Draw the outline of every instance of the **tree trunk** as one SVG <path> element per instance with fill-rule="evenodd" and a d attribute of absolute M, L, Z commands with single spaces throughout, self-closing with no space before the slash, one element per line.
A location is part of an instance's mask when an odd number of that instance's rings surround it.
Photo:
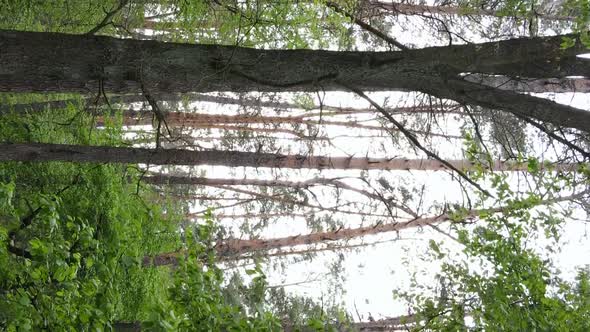
<path fill-rule="evenodd" d="M 202 128 L 256 132 L 275 133 L 284 133 L 301 138 L 311 137 L 302 132 L 293 129 L 279 128 L 249 127 L 247 124 L 301 125 L 318 126 L 322 125 L 329 126 L 333 126 L 364 130 L 394 132 L 400 130 L 388 128 L 384 126 L 363 124 L 353 121 L 314 120 L 306 119 L 309 115 L 304 114 L 300 116 L 264 116 L 242 115 L 226 115 L 182 112 L 168 112 L 163 114 L 167 125 L 171 127 Z M 140 125 L 152 125 L 154 122 L 153 114 L 143 111 L 128 110 L 124 112 L 123 125 L 129 126 Z M 419 135 L 448 138 L 462 138 L 459 136 L 455 136 L 438 133 L 433 133 L 429 131 L 410 130 L 411 133 Z M 98 118 L 98 125 L 103 122 L 103 118 Z"/>
<path fill-rule="evenodd" d="M 237 257 L 240 255 L 250 253 L 257 251 L 265 251 L 301 245 L 312 245 L 325 242 L 351 239 L 388 232 L 393 232 L 411 228 L 428 226 L 451 220 L 451 215 L 447 213 L 441 215 L 432 217 L 420 217 L 407 221 L 374 225 L 362 227 L 341 229 L 334 231 L 322 232 L 271 239 L 252 239 L 248 240 L 238 239 L 228 239 L 224 242 L 220 242 L 214 247 L 220 256 L 233 256 Z M 178 251 L 172 253 L 165 253 L 152 257 L 148 256 L 144 257 L 143 262 L 144 266 L 173 265 L 177 264 Z M 499 213 L 504 211 L 508 208 L 503 206 L 495 208 L 470 210 L 465 213 L 463 220 L 475 219 L 481 214 Z M 573 195 L 548 199 L 540 202 L 536 205 L 545 205 L 582 198 L 588 192 L 583 192 Z"/>
<path fill-rule="evenodd" d="M 142 330 L 141 327 L 141 323 L 139 322 L 115 322 L 111 324 L 114 332 L 138 332 Z"/>
<path fill-rule="evenodd" d="M 466 76 L 464 80 L 504 90 L 514 91 L 522 93 L 564 93 L 569 92 L 576 93 L 586 93 L 590 92 L 590 79 L 586 78 L 553 78 L 541 79 L 519 78 L 512 78 L 504 76 L 491 76 L 472 74 Z"/>
<path fill-rule="evenodd" d="M 0 145 L 0 161 L 23 161 L 32 162 L 53 161 L 107 163 L 137 163 L 157 165 L 218 165 L 232 167 L 258 167 L 304 169 L 348 169 L 369 170 L 373 169 L 386 170 L 447 170 L 446 166 L 437 160 L 425 159 L 368 158 L 311 156 L 297 155 L 284 155 L 280 154 L 214 150 L 204 151 L 195 151 L 176 149 L 153 149 L 137 148 L 36 143 L 6 143 Z M 529 166 L 525 163 L 495 161 L 491 166 L 491 170 L 502 171 L 527 171 Z M 474 170 L 474 164 L 467 160 L 446 160 L 459 170 Z M 576 171 L 583 163 L 556 164 L 553 170 L 570 171 Z"/>
<path fill-rule="evenodd" d="M 464 103 L 499 109 L 566 127 L 571 127 L 586 131 L 590 130 L 590 112 L 559 104 L 548 100 L 492 88 L 460 79 L 457 75 L 462 72 L 541 78 L 546 77 L 589 76 L 590 68 L 586 61 L 576 58 L 577 54 L 586 52 L 577 35 L 570 35 L 577 40 L 576 46 L 563 50 L 561 46 L 563 36 L 525 38 L 478 44 L 459 45 L 392 52 L 341 52 L 314 50 L 260 50 L 229 46 L 177 44 L 96 36 L 10 31 L 2 30 L 0 36 L 0 91 L 22 92 L 45 91 L 97 92 L 103 89 L 109 92 L 124 93 L 148 90 L 152 93 L 227 91 L 272 91 L 331 90 L 349 90 L 349 86 L 363 91 L 390 90 L 405 90 L 425 92 L 436 97 L 455 100 Z"/>
<path fill-rule="evenodd" d="M 504 17 L 529 18 L 525 15 L 509 16 L 500 11 L 487 9 L 475 8 L 468 8 L 457 6 L 434 6 L 417 4 L 403 3 L 399 3 L 391 1 L 367 0 L 364 0 L 361 5 L 365 10 L 377 11 L 389 13 L 395 15 L 411 15 L 432 14 L 455 15 L 470 15 L 481 16 Z M 557 21 L 573 21 L 577 18 L 575 16 L 547 14 L 534 12 L 530 15 L 543 19 Z"/>
<path fill-rule="evenodd" d="M 357 244 L 348 244 L 336 245 L 329 243 L 324 246 L 318 247 L 308 247 L 304 249 L 297 249 L 279 250 L 269 253 L 264 251 L 263 255 L 265 258 L 276 257 L 281 257 L 295 255 L 309 255 L 321 252 L 330 251 L 334 252 L 350 250 L 357 248 L 374 246 L 374 245 L 393 242 L 399 240 L 395 239 L 393 240 L 389 240 L 369 242 L 365 242 Z M 223 261 L 233 261 L 255 259 L 258 257 L 257 253 L 233 257 L 226 256 L 219 258 Z M 148 261 L 147 265 L 149 265 Z"/>
<path fill-rule="evenodd" d="M 6 105 L 0 105 L 0 113 L 11 111 L 18 112 L 30 111 L 33 112 L 40 112 L 48 110 L 65 108 L 69 105 L 73 105 L 82 108 L 90 101 L 87 99 L 69 99 L 67 100 L 59 100 L 44 102 L 39 102 L 22 104 Z M 108 99 L 110 104 L 124 104 L 135 103 L 145 101 L 145 97 L 142 95 L 123 95 L 121 96 L 110 96 Z M 93 104 L 89 104 L 88 107 L 93 107 Z M 178 97 L 178 101 L 180 101 L 181 97 Z"/>
<path fill-rule="evenodd" d="M 590 93 L 590 78 L 550 78 L 544 79 L 514 78 L 503 76 L 491 76 L 472 74 L 464 77 L 467 81 L 497 88 L 503 90 L 514 91 L 522 93 L 564 93 L 569 92 Z M 183 96 L 192 102 L 206 102 L 238 105 L 253 109 L 263 107 L 279 109 L 300 109 L 304 107 L 294 103 L 258 100 L 249 98 L 235 98 L 195 93 L 190 93 L 181 95 L 170 93 L 158 94 L 158 100 L 169 103 L 173 102 L 177 103 L 183 101 Z M 28 111 L 41 111 L 65 108 L 68 104 L 79 105 L 81 100 L 71 99 L 69 100 L 61 100 L 23 104 L 5 105 L 0 105 L 0 113 L 11 111 L 19 112 Z M 441 108 L 436 106 L 420 106 L 388 108 L 391 113 L 398 114 L 432 113 L 439 114 L 463 114 L 457 105 L 448 105 L 448 107 Z M 376 110 L 369 108 L 357 108 L 322 105 L 322 111 L 303 114 L 296 118 L 324 117 L 336 115 L 349 114 L 376 113 Z M 143 102 L 147 101 L 143 95 L 110 96 L 108 101 L 112 104 L 125 104 Z M 310 109 L 319 109 L 320 105 L 315 105 Z"/>
<path fill-rule="evenodd" d="M 369 213 L 356 210 L 345 210 L 340 207 L 336 206 L 329 207 L 311 204 L 305 200 L 301 200 L 293 199 L 288 197 L 265 194 L 263 193 L 226 186 L 214 186 L 214 187 L 225 190 L 248 195 L 255 197 L 259 200 L 267 200 L 289 205 L 311 208 L 313 213 L 328 212 L 352 215 L 356 215 L 372 217 L 390 217 L 390 215 Z"/>
<path fill-rule="evenodd" d="M 367 332 L 388 331 L 397 331 L 410 330 L 418 318 L 414 315 L 406 315 L 402 316 L 382 319 L 373 321 L 360 322 L 352 323 L 355 328 L 354 332 L 355 331 Z"/>

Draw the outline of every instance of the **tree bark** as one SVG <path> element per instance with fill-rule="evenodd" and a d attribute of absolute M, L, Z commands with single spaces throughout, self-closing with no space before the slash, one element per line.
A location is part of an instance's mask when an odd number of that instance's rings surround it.
<path fill-rule="evenodd" d="M 430 217 L 421 217 L 403 222 L 381 224 L 362 227 L 341 229 L 334 231 L 312 233 L 304 235 L 298 235 L 281 238 L 267 239 L 251 239 L 247 240 L 239 239 L 227 239 L 226 241 L 217 243 L 215 248 L 220 256 L 236 256 L 257 251 L 265 251 L 301 245 L 311 245 L 329 241 L 348 240 L 365 236 L 378 234 L 388 232 L 400 231 L 405 229 L 435 225 L 446 221 L 453 220 L 451 214 L 445 213 L 438 216 Z M 145 256 L 143 262 L 145 266 L 155 266 L 159 263 L 166 265 L 175 265 L 179 261 L 175 259 L 179 254 L 177 251 L 172 253 L 164 253 L 153 257 Z M 502 205 L 501 207 L 484 209 L 473 209 L 466 212 L 463 220 L 468 220 L 477 218 L 482 213 L 490 214 L 504 212 L 508 208 Z M 567 196 L 548 199 L 540 202 L 536 205 L 544 205 L 577 199 L 581 199 L 588 192 L 583 192 L 576 194 Z"/>
<path fill-rule="evenodd" d="M 506 17 L 527 18 L 527 16 L 522 15 L 512 16 L 508 16 L 500 11 L 488 9 L 474 8 L 468 8 L 457 6 L 434 6 L 418 4 L 404 3 L 400 3 L 392 1 L 366 0 L 361 3 L 362 8 L 366 10 L 386 12 L 395 15 L 409 15 L 432 14 L 455 15 L 470 15 L 481 16 Z M 543 19 L 557 21 L 573 21 L 577 18 L 574 16 L 548 14 L 535 12 L 530 15 Z"/>
<path fill-rule="evenodd" d="M 197 113 L 178 112 L 168 112 L 163 114 L 167 125 L 175 127 L 198 128 L 206 128 L 255 132 L 278 133 L 283 133 L 295 136 L 301 138 L 306 138 L 310 137 L 301 131 L 284 128 L 280 128 L 251 127 L 246 125 L 251 124 L 259 125 L 263 124 L 286 125 L 333 126 L 364 130 L 392 132 L 399 131 L 384 126 L 363 124 L 355 121 L 314 120 L 306 118 L 310 116 L 306 114 L 298 116 L 267 116 L 245 115 L 228 115 Z M 153 114 L 143 111 L 128 110 L 124 112 L 123 125 L 129 126 L 140 125 L 152 125 L 154 122 Z M 408 130 L 415 134 L 428 136 L 448 138 L 462 138 L 459 136 L 454 136 L 427 131 L 413 130 Z M 98 124 L 103 123 L 103 118 L 98 118 Z"/>
<path fill-rule="evenodd" d="M 354 328 L 355 326 L 355 331 L 367 332 L 388 331 L 398 331 L 409 330 L 413 326 L 417 319 L 416 315 L 406 315 L 404 316 L 394 317 L 377 320 L 373 321 L 359 322 L 353 323 Z"/>
<path fill-rule="evenodd" d="M 458 45 L 391 52 L 341 52 L 314 50 L 260 50 L 228 46 L 179 44 L 95 36 L 10 31 L 2 30 L 0 34 L 0 91 L 25 92 L 37 91 L 106 92 L 126 93 L 142 91 L 142 86 L 151 93 L 227 91 L 277 91 L 326 90 L 347 90 L 346 85 L 365 91 L 390 90 L 403 90 L 424 92 L 440 98 L 452 99 L 464 103 L 499 109 L 566 127 L 571 127 L 586 131 L 590 130 L 590 112 L 559 104 L 547 100 L 492 88 L 484 89 L 482 85 L 464 81 L 456 76 L 462 72 L 541 78 L 558 78 L 575 75 L 590 76 L 590 67 L 587 61 L 576 58 L 578 54 L 586 52 L 577 35 L 569 35 L 577 40 L 576 46 L 563 50 L 561 46 L 563 36 L 525 38 L 478 44 Z"/>
<path fill-rule="evenodd" d="M 141 323 L 139 322 L 115 322 L 111 324 L 114 332 L 138 332 L 142 330 L 141 327 Z"/>
<path fill-rule="evenodd" d="M 565 93 L 569 92 L 590 93 L 590 78 L 550 78 L 542 79 L 520 78 L 513 78 L 505 76 L 495 76 L 472 74 L 464 77 L 467 81 L 497 88 L 501 90 L 515 91 L 521 93 Z M 254 109 L 262 107 L 281 109 L 300 109 L 304 107 L 294 103 L 225 97 L 196 93 L 183 94 L 189 101 L 239 105 L 245 107 Z M 19 112 L 28 111 L 41 111 L 64 108 L 70 104 L 77 105 L 81 100 L 71 99 L 69 100 L 61 100 L 23 104 L 5 105 L 0 105 L 0 113 L 11 111 Z M 439 114 L 463 114 L 457 105 L 448 105 L 448 107 L 441 108 L 436 106 L 418 106 L 387 108 L 392 114 L 434 113 Z M 349 114 L 376 113 L 375 109 L 367 108 L 361 108 L 341 107 L 329 105 L 321 105 L 322 112 L 309 112 L 295 118 L 307 118 L 320 116 L 324 117 L 336 115 Z M 143 95 L 110 96 L 108 101 L 112 104 L 125 104 L 143 102 L 147 101 Z M 158 95 L 158 101 L 167 102 L 181 102 L 184 97 L 178 94 L 167 93 Z M 320 109 L 319 105 L 315 105 L 310 109 Z"/>
<path fill-rule="evenodd" d="M 109 163 L 137 163 L 157 165 L 219 165 L 233 167 L 258 167 L 304 169 L 348 169 L 369 170 L 373 169 L 388 170 L 429 170 L 434 171 L 447 169 L 445 165 L 438 161 L 429 159 L 415 159 L 332 157 L 296 155 L 284 155 L 280 154 L 214 150 L 206 151 L 195 151 L 176 149 L 154 149 L 119 147 L 71 145 L 61 144 L 31 143 L 6 143 L 0 145 L 0 161 L 17 161 L 34 162 L 53 161 L 76 162 Z M 519 163 L 495 161 L 490 169 L 500 171 L 526 171 L 529 166 L 525 163 Z M 473 163 L 467 160 L 447 160 L 450 164 L 459 169 L 466 170 L 474 169 Z M 553 170 L 576 171 L 582 163 L 556 164 Z"/>
<path fill-rule="evenodd" d="M 503 90 L 514 91 L 522 93 L 565 93 L 569 92 L 578 93 L 590 93 L 590 79 L 586 78 L 550 78 L 542 79 L 520 78 L 512 78 L 504 76 L 491 76 L 472 74 L 466 76 L 464 80 L 471 82 L 493 87 Z"/>

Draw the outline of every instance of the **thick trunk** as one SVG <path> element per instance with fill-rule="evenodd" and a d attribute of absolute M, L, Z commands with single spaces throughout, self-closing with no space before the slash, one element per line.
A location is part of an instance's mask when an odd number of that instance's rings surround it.
<path fill-rule="evenodd" d="M 32 162 L 53 161 L 107 163 L 137 163 L 157 165 L 219 165 L 233 167 L 258 167 L 304 169 L 348 169 L 369 170 L 373 169 L 386 170 L 428 170 L 435 171 L 448 169 L 441 162 L 429 159 L 362 158 L 346 157 L 332 157 L 277 154 L 233 151 L 195 151 L 175 149 L 152 149 L 121 147 L 89 146 L 35 143 L 9 143 L 0 145 L 0 161 L 25 161 Z M 494 161 L 490 169 L 498 171 L 525 171 L 529 168 L 526 163 L 518 163 L 498 161 Z M 447 160 L 451 165 L 461 170 L 474 170 L 474 164 L 467 160 Z M 556 164 L 552 169 L 566 171 L 575 171 L 582 165 L 578 163 Z"/>
<path fill-rule="evenodd" d="M 417 80 L 414 85 L 423 85 L 419 90 L 438 97 L 451 99 L 461 103 L 481 106 L 490 109 L 500 109 L 514 114 L 520 116 L 541 120 L 558 126 L 575 128 L 585 131 L 590 131 L 590 112 L 586 110 L 576 108 L 556 103 L 550 100 L 499 89 L 460 79 L 455 79 L 441 79 L 437 82 L 430 82 L 425 84 Z"/>
<path fill-rule="evenodd" d="M 110 37 L 10 31 L 0 31 L 0 91 L 28 92 L 33 91 L 70 91 L 83 92 L 104 90 L 118 93 L 139 92 L 142 85 L 152 93 L 227 91 L 277 91 L 326 90 L 347 90 L 344 86 L 352 86 L 360 90 L 414 90 L 428 93 L 437 97 L 454 99 L 460 102 L 504 110 L 558 125 L 588 131 L 590 127 L 590 112 L 551 102 L 546 100 L 491 88 L 483 95 L 474 91 L 482 89 L 480 85 L 456 79 L 459 72 L 470 72 L 540 78 L 590 74 L 588 62 L 574 57 L 585 51 L 580 41 L 573 47 L 564 50 L 560 47 L 563 36 L 516 39 L 489 43 L 434 47 L 396 52 L 341 52 L 310 50 L 260 50 L 228 46 L 179 44 L 148 41 L 115 39 Z M 579 40 L 577 35 L 570 36 Z"/>
<path fill-rule="evenodd" d="M 523 72 L 515 73 L 523 65 L 538 65 L 539 61 L 560 59 L 586 52 L 581 44 L 564 50 L 560 47 L 563 36 L 514 39 L 488 43 L 434 47 L 396 52 L 340 52 L 316 50 L 262 50 L 229 46 L 168 43 L 96 36 L 10 31 L 2 30 L 0 34 L 2 91 L 70 91 L 85 92 L 102 84 L 107 91 L 118 92 L 140 91 L 141 82 L 154 93 L 202 92 L 207 91 L 256 91 L 315 90 L 319 85 L 328 90 L 342 90 L 335 80 L 354 85 L 363 90 L 388 90 L 406 87 L 402 84 L 407 76 L 428 75 L 427 71 L 442 66 L 449 66 L 461 71 L 526 76 Z"/>

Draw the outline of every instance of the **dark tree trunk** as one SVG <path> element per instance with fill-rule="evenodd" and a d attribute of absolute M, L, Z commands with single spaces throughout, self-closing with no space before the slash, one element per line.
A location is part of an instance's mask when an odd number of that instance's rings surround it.
<path fill-rule="evenodd" d="M 562 36 L 515 39 L 489 43 L 436 47 L 396 52 L 341 52 L 310 50 L 261 50 L 227 46 L 182 44 L 110 38 L 112 37 L 9 31 L 0 31 L 0 91 L 26 92 L 43 91 L 97 92 L 103 89 L 109 92 L 126 93 L 148 90 L 152 93 L 166 93 L 222 91 L 270 91 L 323 90 L 347 90 L 349 86 L 364 91 L 387 90 L 421 91 L 442 98 L 449 98 L 464 103 L 499 109 L 566 127 L 590 131 L 590 112 L 555 103 L 547 100 L 493 88 L 460 79 L 457 75 L 462 72 L 482 73 L 515 77 L 558 78 L 574 75 L 590 76 L 590 67 L 587 61 L 575 57 L 585 51 L 581 42 L 565 50 L 561 49 Z"/>
<path fill-rule="evenodd" d="M 141 323 L 139 322 L 116 322 L 111 324 L 114 332 L 138 332 L 142 330 L 141 327 Z"/>
<path fill-rule="evenodd" d="M 179 149 L 153 149 L 124 147 L 90 146 L 37 143 L 0 144 L 0 161 L 20 161 L 31 162 L 54 161 L 74 162 L 150 164 L 161 165 L 221 165 L 231 167 L 257 167 L 303 169 L 348 169 L 369 170 L 373 169 L 388 170 L 445 170 L 449 168 L 437 160 L 425 159 L 411 159 L 352 157 L 330 157 L 248 152 L 211 150 L 207 151 L 195 151 Z M 493 171 L 515 171 L 520 170 L 527 171 L 527 163 L 519 163 L 496 161 L 490 166 Z M 448 160 L 447 162 L 456 168 L 466 170 L 473 169 L 474 165 L 468 160 Z M 583 164 L 579 163 L 554 164 L 555 170 L 568 171 L 575 171 Z M 198 184 L 201 179 L 197 178 L 192 180 L 194 184 Z M 167 179 L 171 181 L 178 181 L 171 177 Z"/>

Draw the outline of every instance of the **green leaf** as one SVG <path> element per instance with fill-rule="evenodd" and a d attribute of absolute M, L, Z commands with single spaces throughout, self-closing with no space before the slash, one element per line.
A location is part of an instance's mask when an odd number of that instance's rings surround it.
<path fill-rule="evenodd" d="M 18 302 L 20 304 L 24 306 L 29 306 L 31 303 L 29 296 L 25 294 L 22 294 L 19 299 Z"/>
<path fill-rule="evenodd" d="M 574 46 L 575 46 L 576 41 L 573 38 L 564 36 L 563 38 L 562 36 L 562 42 L 560 45 L 561 48 L 564 49 L 570 48 Z"/>

